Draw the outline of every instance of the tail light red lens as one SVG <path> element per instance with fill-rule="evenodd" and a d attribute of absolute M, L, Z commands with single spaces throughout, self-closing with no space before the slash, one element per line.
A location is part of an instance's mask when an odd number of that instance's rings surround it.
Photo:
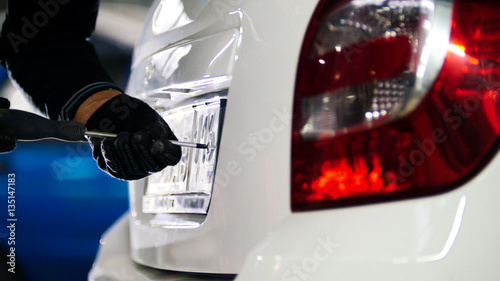
<path fill-rule="evenodd" d="M 292 210 L 297 211 L 375 202 L 434 194 L 457 187 L 471 176 L 495 149 L 500 133 L 500 3 L 493 1 L 392 0 L 351 1 L 321 1 L 309 25 L 299 61 L 294 107 L 292 155 Z"/>

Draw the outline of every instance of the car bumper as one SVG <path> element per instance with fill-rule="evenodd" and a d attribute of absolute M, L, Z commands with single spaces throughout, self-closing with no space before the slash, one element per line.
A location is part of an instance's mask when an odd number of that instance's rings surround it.
<path fill-rule="evenodd" d="M 130 247 L 129 224 L 130 216 L 128 211 L 116 221 L 103 236 L 100 242 L 99 251 L 93 266 L 88 276 L 88 281 L 125 281 L 129 280 L 154 281 L 177 281 L 186 279 L 195 281 L 200 280 L 234 280 L 234 276 L 221 276 L 223 275 L 212 276 L 189 274 L 171 271 L 155 269 L 138 264 L 131 259 Z"/>

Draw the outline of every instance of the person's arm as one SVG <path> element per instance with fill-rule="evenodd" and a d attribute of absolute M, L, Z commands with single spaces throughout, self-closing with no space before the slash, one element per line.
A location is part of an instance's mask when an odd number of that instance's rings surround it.
<path fill-rule="evenodd" d="M 93 155 L 101 169 L 118 178 L 129 180 L 142 178 L 178 162 L 181 156 L 181 149 L 167 141 L 177 139 L 161 116 L 144 102 L 124 94 L 120 88 L 113 84 L 112 80 L 102 67 L 89 38 L 95 27 L 98 7 L 98 0 L 10 0 L 8 4 L 7 16 L 0 37 L 0 61 L 23 91 L 30 96 L 35 105 L 52 119 L 73 120 L 85 124 L 88 129 L 120 134 L 117 139 L 107 139 L 89 138 L 93 151 Z"/>
<path fill-rule="evenodd" d="M 62 0 L 43 1 L 35 0 L 14 0 L 8 2 L 8 8 L 0 39 L 1 45 L 0 58 L 12 77 L 23 91 L 29 95 L 35 105 L 52 119 L 61 118 L 67 120 L 72 120 L 80 104 L 93 94 L 102 90 L 114 89 L 121 91 L 103 69 L 92 45 L 88 40 L 95 27 L 99 1 L 93 0 L 78 1 Z"/>

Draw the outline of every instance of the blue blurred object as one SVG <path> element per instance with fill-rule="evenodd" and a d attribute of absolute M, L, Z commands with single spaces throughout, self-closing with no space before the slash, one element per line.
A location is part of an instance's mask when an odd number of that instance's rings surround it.
<path fill-rule="evenodd" d="M 18 147 L 12 153 L 0 155 L 0 190 L 0 243 L 6 247 L 9 231 L 7 227 L 8 211 L 7 207 L 8 187 L 8 174 L 15 173 L 15 215 L 17 219 L 15 234 L 16 265 L 24 269 L 29 280 L 72 281 L 87 280 L 87 274 L 90 269 L 96 253 L 101 235 L 128 207 L 127 195 L 128 197 L 127 183 L 112 178 L 100 170 L 92 158 L 89 146 L 85 143 L 66 143 L 51 141 L 17 143 Z M 1 265 L 2 270 L 7 265 Z"/>
<path fill-rule="evenodd" d="M 0 66 L 0 86 L 3 85 L 4 80 L 6 79 L 8 75 L 5 69 L 4 68 Z"/>

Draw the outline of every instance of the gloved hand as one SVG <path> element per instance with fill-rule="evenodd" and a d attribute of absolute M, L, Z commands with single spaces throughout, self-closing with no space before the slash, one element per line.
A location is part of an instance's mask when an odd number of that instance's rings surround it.
<path fill-rule="evenodd" d="M 17 136 L 13 129 L 7 127 L 0 124 L 0 153 L 5 153 L 10 152 L 14 150 L 16 146 Z M 10 102 L 5 98 L 0 98 L 0 110 L 8 110 L 10 107 Z"/>
<path fill-rule="evenodd" d="M 147 104 L 137 99 L 124 94 L 120 94 L 99 107 L 87 121 L 86 126 L 88 130 L 112 133 L 118 133 L 118 138 L 102 138 L 90 137 L 89 141 L 93 151 L 93 156 L 100 168 L 116 178 L 127 180 L 137 180 L 159 171 L 170 165 L 174 165 L 178 163 L 181 157 L 181 147 L 172 144 L 167 140 L 178 140 L 167 124 L 159 114 Z"/>

